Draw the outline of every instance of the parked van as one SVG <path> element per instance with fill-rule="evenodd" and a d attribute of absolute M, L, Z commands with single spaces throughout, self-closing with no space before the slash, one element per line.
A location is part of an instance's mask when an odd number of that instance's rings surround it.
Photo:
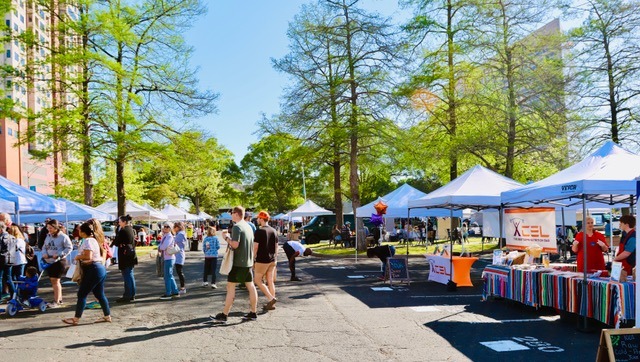
<path fill-rule="evenodd" d="M 306 226 L 305 224 L 302 228 L 304 239 L 306 244 L 316 244 L 322 240 L 331 240 L 332 236 L 332 230 L 336 222 L 336 215 L 322 215 L 314 217 Z M 343 216 L 344 223 L 349 222 L 351 223 L 351 230 L 354 231 L 355 225 L 353 214 Z M 370 229 L 372 225 L 368 223 L 368 218 L 364 218 L 364 225 Z"/>

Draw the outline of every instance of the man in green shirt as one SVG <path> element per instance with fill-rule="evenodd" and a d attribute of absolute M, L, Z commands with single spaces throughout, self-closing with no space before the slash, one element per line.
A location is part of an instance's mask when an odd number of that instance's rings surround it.
<path fill-rule="evenodd" d="M 240 206 L 235 206 L 232 213 L 233 226 L 231 236 L 227 236 L 226 240 L 229 246 L 233 249 L 234 255 L 232 268 L 228 275 L 227 292 L 223 312 L 216 315 L 212 319 L 217 322 L 226 322 L 229 313 L 235 298 L 235 291 L 237 283 L 244 283 L 249 293 L 250 307 L 250 312 L 242 318 L 246 321 L 255 321 L 257 318 L 257 292 L 253 280 L 253 272 L 252 270 L 254 257 L 253 252 L 254 232 L 247 222 L 243 220 L 244 214 L 244 208 Z"/>

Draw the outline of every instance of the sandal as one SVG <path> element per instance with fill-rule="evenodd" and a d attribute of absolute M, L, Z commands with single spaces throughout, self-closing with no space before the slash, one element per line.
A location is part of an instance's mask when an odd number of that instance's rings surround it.
<path fill-rule="evenodd" d="M 106 323 L 104 322 L 111 323 L 112 321 L 110 314 L 109 316 L 105 316 L 98 319 L 93 323 Z"/>
<path fill-rule="evenodd" d="M 69 318 L 63 319 L 62 320 L 63 323 L 68 324 L 73 326 L 77 326 L 79 323 L 79 319 L 74 317 L 73 318 Z"/>

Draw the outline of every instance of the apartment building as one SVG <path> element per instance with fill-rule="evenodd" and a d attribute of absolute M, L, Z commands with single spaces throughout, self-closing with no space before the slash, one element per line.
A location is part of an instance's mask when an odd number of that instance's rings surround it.
<path fill-rule="evenodd" d="M 43 161 L 32 158 L 32 152 L 47 145 L 51 141 L 36 132 L 36 125 L 56 99 L 65 100 L 64 104 L 69 104 L 68 96 L 64 92 L 53 89 L 55 81 L 61 76 L 53 71 L 48 60 L 52 47 L 56 47 L 60 41 L 56 32 L 59 16 L 52 16 L 51 10 L 39 6 L 34 1 L 22 0 L 12 0 L 12 10 L 4 15 L 5 23 L 12 36 L 10 42 L 5 43 L 3 51 L 0 55 L 0 66 L 11 66 L 11 72 L 1 74 L 0 95 L 13 101 L 13 115 L 0 119 L 0 175 L 31 189 L 46 194 L 52 194 L 55 174 L 54 165 L 60 170 L 63 156 L 50 157 Z M 61 2 L 55 5 L 57 14 L 75 14 L 72 7 Z M 18 38 L 24 32 L 31 32 L 35 41 L 33 46 L 28 46 Z M 26 135 L 25 131 L 31 134 L 30 142 L 17 146 L 20 135 Z"/>

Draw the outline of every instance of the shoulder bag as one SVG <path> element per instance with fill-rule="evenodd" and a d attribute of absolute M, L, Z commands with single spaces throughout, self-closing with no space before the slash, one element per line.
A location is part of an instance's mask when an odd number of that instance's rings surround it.
<path fill-rule="evenodd" d="M 231 247 L 228 246 L 223 257 L 222 263 L 221 264 L 219 273 L 222 275 L 227 275 L 229 274 L 231 270 L 233 265 L 234 251 Z"/>

